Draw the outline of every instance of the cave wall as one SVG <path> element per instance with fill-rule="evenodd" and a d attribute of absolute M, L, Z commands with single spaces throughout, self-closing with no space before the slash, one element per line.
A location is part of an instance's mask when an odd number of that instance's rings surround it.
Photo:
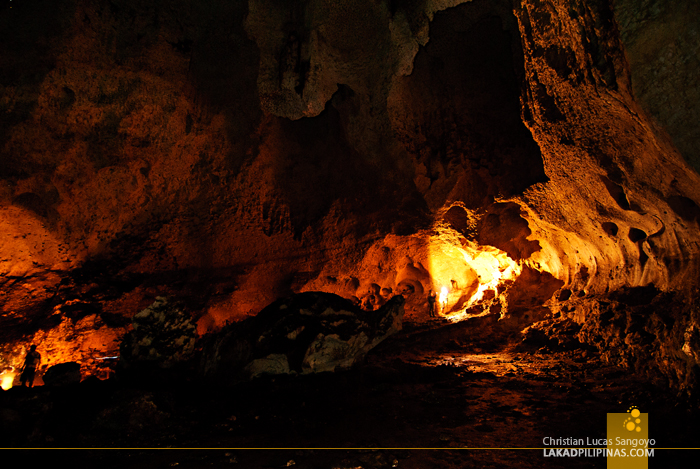
<path fill-rule="evenodd" d="M 661 1 L 657 0 L 615 0 L 612 5 L 630 68 L 633 93 L 638 103 L 667 132 L 682 155 L 697 171 L 700 167 L 700 132 L 695 124 L 700 117 L 700 90 L 697 79 L 700 68 L 700 3 L 686 0 Z"/>
<path fill-rule="evenodd" d="M 525 65 L 531 72 L 529 97 L 533 99 L 531 128 L 545 155 L 550 183 L 524 195 L 540 220 L 529 223 L 544 249 L 531 257 L 538 259 L 558 259 L 550 272 L 567 283 L 550 302 L 551 311 L 584 325 L 578 339 L 598 347 L 608 360 L 690 393 L 697 385 L 697 363 L 695 359 L 695 319 L 697 315 L 697 194 L 694 187 L 697 174 L 687 165 L 659 125 L 635 100 L 634 83 L 618 33 L 613 9 L 606 2 L 532 3 L 519 10 L 525 48 L 531 54 Z M 551 205 L 551 201 L 563 196 L 570 203 Z M 583 117 L 576 122 L 569 118 L 575 115 Z M 588 210 L 573 211 L 586 205 Z"/>
<path fill-rule="evenodd" d="M 2 326 L 8 332 L 3 361 L 19 360 L 18 347 L 61 330 L 72 336 L 71 345 L 58 347 L 47 338 L 39 349 L 55 363 L 68 356 L 84 361 L 113 351 L 131 316 L 164 294 L 179 297 L 194 315 L 200 335 L 255 313 L 279 297 L 298 291 L 320 290 L 379 305 L 398 292 L 406 294 L 407 318 L 421 320 L 427 315 L 426 291 L 439 285 L 433 245 L 448 230 L 458 244 L 505 253 L 526 272 L 498 292 L 509 299 L 507 315 L 491 294 L 482 310 L 497 311 L 520 327 L 556 310 L 590 326 L 586 340 L 608 349 L 624 345 L 599 338 L 622 333 L 619 325 L 602 331 L 600 300 L 621 289 L 649 286 L 664 292 L 687 292 L 697 272 L 699 178 L 648 113 L 634 78 L 640 75 L 619 19 L 623 7 L 603 1 L 322 1 L 176 2 L 115 0 L 102 2 L 34 0 L 4 4 L 0 17 L 0 271 Z M 657 369 L 669 366 L 685 377 L 699 353 L 684 331 L 695 323 L 682 310 L 672 335 L 655 337 L 669 345 L 653 357 Z M 453 275 L 456 306 L 480 284 L 476 274 Z M 87 341 L 85 323 L 105 331 L 103 341 Z"/>

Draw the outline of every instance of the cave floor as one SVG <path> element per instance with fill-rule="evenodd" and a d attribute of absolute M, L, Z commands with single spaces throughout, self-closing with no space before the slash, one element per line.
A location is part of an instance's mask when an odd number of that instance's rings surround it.
<path fill-rule="evenodd" d="M 187 377 L 167 384 L 88 380 L 76 385 L 59 388 L 38 387 L 31 390 L 14 388 L 0 395 L 3 447 L 22 453 L 31 451 L 27 458 L 65 459 L 94 467 L 224 467 L 375 468 L 606 467 L 606 458 L 544 458 L 542 438 L 606 438 L 606 412 L 624 412 L 633 405 L 650 414 L 650 437 L 657 439 L 656 447 L 698 447 L 695 421 L 700 414 L 664 391 L 620 369 L 606 365 L 591 350 L 552 351 L 546 348 L 528 352 L 510 341 L 495 343 L 454 339 L 454 328 L 408 324 L 404 331 L 375 348 L 363 364 L 350 371 L 311 376 L 266 378 L 227 387 L 205 385 Z M 673 467 L 698 452 L 658 449 L 649 467 Z M 35 448 L 82 448 L 52 451 Z"/>

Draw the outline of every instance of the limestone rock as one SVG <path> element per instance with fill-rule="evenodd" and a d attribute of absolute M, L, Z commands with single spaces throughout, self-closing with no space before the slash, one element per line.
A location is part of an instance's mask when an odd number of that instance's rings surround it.
<path fill-rule="evenodd" d="M 318 292 L 306 292 L 275 302 L 264 309 L 256 316 L 229 326 L 217 334 L 208 338 L 203 352 L 201 371 L 205 376 L 224 375 L 234 376 L 243 370 L 245 375 L 252 377 L 268 374 L 306 374 L 347 369 L 357 363 L 374 347 L 384 339 L 401 329 L 404 299 L 400 295 L 394 297 L 376 311 L 365 311 L 337 295 Z"/>
<path fill-rule="evenodd" d="M 195 327 L 192 323 L 189 315 L 182 310 L 180 305 L 164 297 L 158 297 L 152 305 L 133 316 L 133 330 L 125 335 L 120 347 L 121 355 L 119 364 L 121 368 L 128 368 L 135 365 L 147 363 L 162 368 L 170 368 L 187 360 L 191 355 L 194 349 L 195 337 Z"/>
<path fill-rule="evenodd" d="M 582 345 L 577 336 L 582 326 L 571 319 L 562 317 L 554 319 L 549 319 L 537 322 L 526 328 L 522 331 L 524 344 L 534 346 L 546 346 L 553 350 L 568 350 L 580 348 Z"/>
<path fill-rule="evenodd" d="M 576 313 L 586 317 L 578 336 L 581 341 L 597 347 L 605 361 L 634 371 L 637 376 L 649 378 L 682 393 L 693 394 L 700 386 L 700 377 L 697 372 L 700 344 L 700 338 L 697 331 L 699 298 L 697 293 L 662 292 L 652 287 L 625 288 L 611 293 L 603 300 L 589 298 L 576 302 Z"/>
<path fill-rule="evenodd" d="M 629 63 L 634 94 L 641 106 L 664 127 L 683 156 L 696 170 L 700 170 L 700 130 L 696 124 L 700 116 L 700 88 L 697 77 L 700 72 L 700 3 L 693 0 L 613 0 L 614 11 Z"/>
<path fill-rule="evenodd" d="M 428 290 L 451 285 L 448 309 L 459 309 L 489 281 L 461 256 L 436 261 L 432 227 L 444 221 L 456 230 L 454 250 L 477 243 L 482 251 L 496 247 L 525 269 L 512 288 L 495 284 L 503 311 L 521 309 L 523 320 L 537 321 L 550 295 L 561 287 L 591 303 L 573 319 L 584 326 L 588 341 L 609 348 L 609 356 L 639 357 L 629 363 L 652 363 L 663 374 L 672 358 L 674 372 L 691 373 L 696 334 L 687 328 L 700 324 L 689 307 L 677 315 L 682 328 L 666 336 L 661 328 L 651 332 L 665 341 L 662 348 L 638 347 L 639 331 L 619 341 L 593 308 L 610 292 L 653 285 L 662 292 L 681 292 L 698 279 L 700 179 L 644 109 L 656 115 L 683 153 L 697 153 L 697 1 L 442 0 L 374 2 L 350 0 L 168 2 L 164 0 L 129 0 L 105 7 L 101 2 L 49 2 L 39 11 L 25 4 L 0 11 L 0 272 L 0 327 L 10 350 L 40 332 L 57 363 L 109 356 L 122 318 L 146 306 L 156 291 L 184 297 L 196 310 L 201 335 L 256 313 L 283 295 L 313 290 L 366 299 L 375 308 L 386 300 L 376 289 L 405 293 L 407 318 L 426 319 Z M 317 352 L 281 359 L 279 350 L 260 352 L 258 343 L 238 339 L 222 349 L 243 368 L 253 359 L 267 359 L 253 367 L 300 370 L 317 366 L 317 358 L 366 347 L 360 338 L 341 347 L 331 332 L 305 337 Z M 151 334 L 139 330 L 123 356 L 157 363 L 188 346 L 190 336 L 162 352 Z M 95 314 L 93 328 L 104 327 L 96 346 L 65 333 Z M 56 306 L 76 300 L 96 306 L 85 318 Z M 13 353 L 0 362 L 16 363 L 22 357 Z"/>

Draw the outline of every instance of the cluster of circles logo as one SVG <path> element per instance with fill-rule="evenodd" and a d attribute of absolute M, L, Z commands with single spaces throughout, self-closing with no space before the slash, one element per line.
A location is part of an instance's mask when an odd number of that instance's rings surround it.
<path fill-rule="evenodd" d="M 641 421 L 640 417 L 641 413 L 637 407 L 633 406 L 626 412 L 630 413 L 631 417 L 629 417 L 625 420 L 623 424 L 626 429 L 631 432 L 634 431 L 641 432 Z"/>

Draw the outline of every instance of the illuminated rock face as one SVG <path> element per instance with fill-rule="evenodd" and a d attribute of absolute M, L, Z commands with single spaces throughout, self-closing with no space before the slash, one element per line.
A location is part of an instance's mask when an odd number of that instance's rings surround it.
<path fill-rule="evenodd" d="M 45 341 L 59 330 L 75 330 L 65 362 L 115 352 L 132 315 L 150 305 L 158 294 L 181 298 L 202 335 L 254 314 L 283 295 L 306 291 L 326 291 L 378 309 L 395 293 L 404 293 L 407 320 L 428 319 L 428 291 L 449 290 L 439 312 L 454 319 L 494 313 L 523 327 L 555 310 L 584 325 L 581 338 L 604 347 L 624 347 L 639 360 L 652 355 L 654 366 L 685 376 L 698 355 L 689 305 L 676 311 L 677 323 L 665 336 L 646 323 L 640 326 L 666 344 L 652 353 L 630 342 L 604 340 L 629 331 L 606 325 L 599 301 L 617 291 L 652 285 L 673 301 L 689 289 L 697 271 L 700 179 L 637 104 L 614 14 L 608 1 L 419 1 L 181 2 L 165 6 L 152 2 L 47 2 L 40 15 L 21 6 L 0 12 L 0 120 L 0 268 L 2 328 L 8 330 L 2 365 L 21 363 L 21 349 L 32 339 Z M 85 318 L 91 318 L 102 339 L 99 346 L 86 346 Z M 672 350 L 688 348 L 682 359 Z"/>

